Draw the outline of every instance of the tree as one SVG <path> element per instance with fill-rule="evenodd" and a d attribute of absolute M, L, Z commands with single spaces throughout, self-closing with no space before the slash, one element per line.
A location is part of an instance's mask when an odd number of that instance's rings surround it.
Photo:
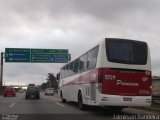
<path fill-rule="evenodd" d="M 47 83 L 42 83 L 41 88 L 42 89 L 46 89 L 47 87 Z"/>
<path fill-rule="evenodd" d="M 47 80 L 46 78 L 48 87 L 53 87 L 51 88 L 57 89 L 58 87 L 58 83 L 56 79 L 56 78 L 53 73 L 48 73 Z"/>

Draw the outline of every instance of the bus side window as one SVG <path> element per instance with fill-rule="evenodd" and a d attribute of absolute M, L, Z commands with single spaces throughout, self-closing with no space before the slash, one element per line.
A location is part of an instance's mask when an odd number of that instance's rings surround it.
<path fill-rule="evenodd" d="M 89 69 L 89 61 L 87 59 L 87 69 Z"/>
<path fill-rule="evenodd" d="M 72 65 L 74 65 L 73 62 L 71 62 L 69 68 L 69 76 L 72 76 L 74 74 L 73 69 L 74 66 Z"/>
<path fill-rule="evenodd" d="M 81 59 L 80 57 L 79 66 L 79 72 L 82 72 L 84 69 L 84 63 Z"/>
<path fill-rule="evenodd" d="M 79 59 L 76 59 L 74 62 L 74 70 L 73 68 L 74 74 L 76 74 L 78 73 L 79 65 Z"/>
<path fill-rule="evenodd" d="M 60 79 L 63 78 L 62 75 L 62 70 L 61 68 L 60 75 Z"/>
<path fill-rule="evenodd" d="M 99 47 L 98 46 L 93 49 L 89 51 L 88 55 L 89 69 L 94 69 L 96 66 L 97 59 L 98 53 L 98 49 Z"/>
<path fill-rule="evenodd" d="M 87 63 L 88 53 L 86 53 L 80 57 L 80 71 L 82 72 L 87 70 Z"/>
<path fill-rule="evenodd" d="M 68 77 L 69 75 L 69 65 L 70 64 L 66 65 L 65 70 L 65 77 Z"/>
<path fill-rule="evenodd" d="M 60 78 L 64 78 L 64 72 L 65 68 L 64 66 L 61 70 L 60 74 Z"/>

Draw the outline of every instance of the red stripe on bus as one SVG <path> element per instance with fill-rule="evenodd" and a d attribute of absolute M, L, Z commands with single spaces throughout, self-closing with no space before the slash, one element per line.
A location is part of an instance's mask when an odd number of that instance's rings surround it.
<path fill-rule="evenodd" d="M 131 70 L 116 69 L 104 68 L 98 68 L 93 70 L 92 70 L 84 74 L 82 74 L 78 77 L 67 83 L 64 85 L 73 85 L 86 84 L 99 83 L 97 82 L 102 83 L 102 94 L 120 95 L 131 96 L 151 96 L 151 72 L 149 70 L 147 73 L 150 73 L 150 74 L 146 74 L 146 72 L 147 71 Z"/>

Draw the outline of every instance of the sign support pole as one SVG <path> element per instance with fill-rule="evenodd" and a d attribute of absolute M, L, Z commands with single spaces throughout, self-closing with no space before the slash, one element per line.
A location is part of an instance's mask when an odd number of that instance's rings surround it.
<path fill-rule="evenodd" d="M 3 84 L 3 54 L 5 53 L 1 52 L 1 71 L 0 82 L 0 86 L 4 85 Z"/>

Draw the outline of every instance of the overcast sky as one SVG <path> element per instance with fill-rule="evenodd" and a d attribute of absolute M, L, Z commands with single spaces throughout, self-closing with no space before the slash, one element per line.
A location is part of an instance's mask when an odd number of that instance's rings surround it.
<path fill-rule="evenodd" d="M 159 15 L 160 7 L 160 0 L 0 0 L 0 51 L 4 52 L 6 48 L 28 48 L 63 49 L 68 49 L 73 58 L 90 47 L 102 39 L 106 37 L 113 37 L 133 39 L 144 41 L 148 43 L 151 51 L 152 67 L 152 75 L 160 75 L 160 13 Z M 4 84 L 23 84 L 34 83 L 39 84 L 45 81 L 48 73 L 52 73 L 56 74 L 59 70 L 59 69 L 63 64 L 29 63 L 4 63 Z"/>

